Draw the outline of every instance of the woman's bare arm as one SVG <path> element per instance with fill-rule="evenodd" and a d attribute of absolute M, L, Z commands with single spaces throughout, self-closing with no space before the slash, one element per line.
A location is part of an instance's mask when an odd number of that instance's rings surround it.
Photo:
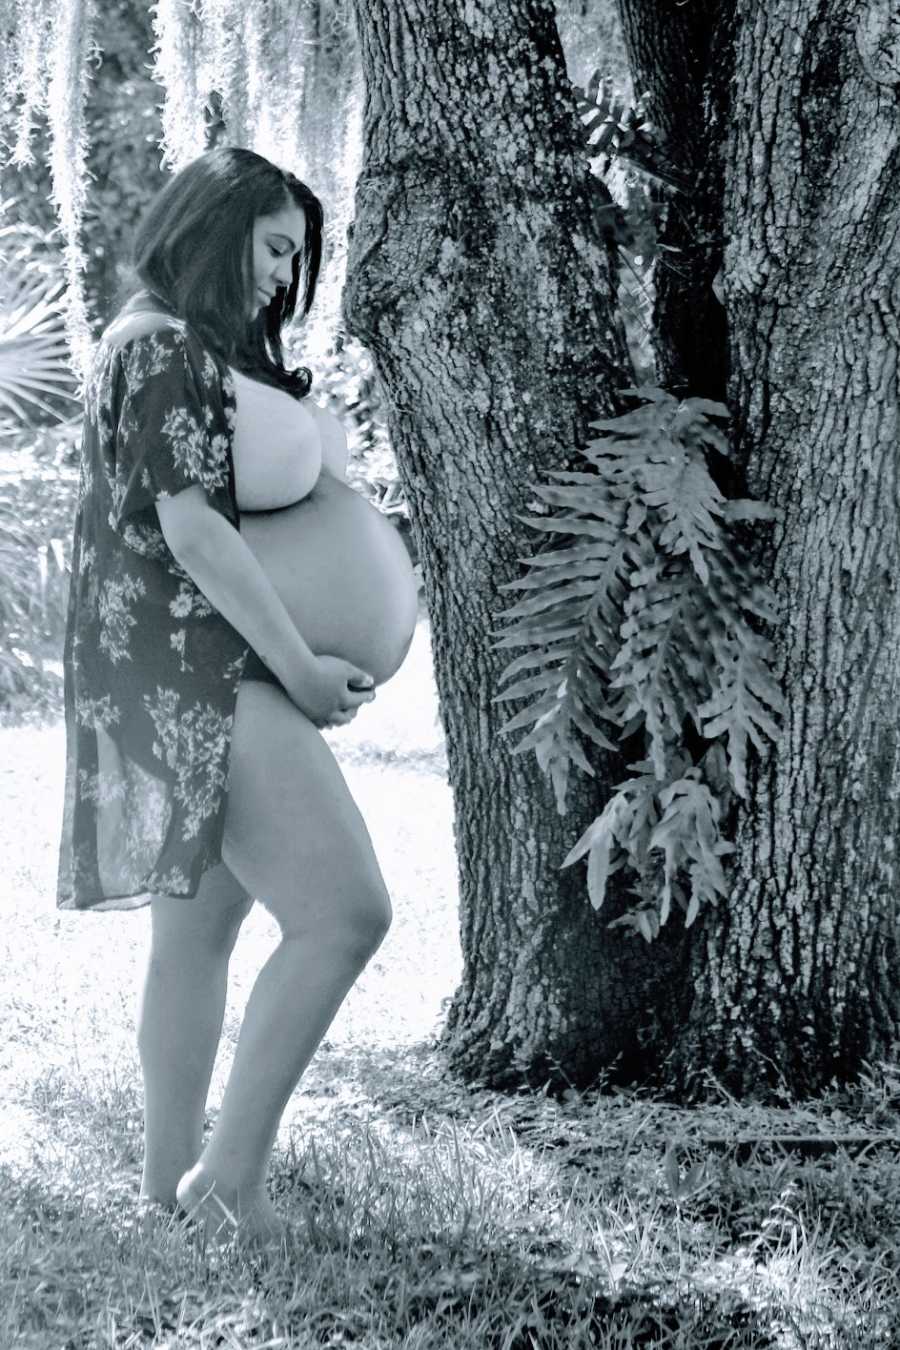
<path fill-rule="evenodd" d="M 157 499 L 157 510 L 163 535 L 173 555 L 211 603 L 245 639 L 293 697 L 306 686 L 311 687 L 316 675 L 316 658 L 295 625 L 283 603 L 252 550 L 231 523 L 207 503 L 202 487 L 195 484 L 172 497 Z"/>

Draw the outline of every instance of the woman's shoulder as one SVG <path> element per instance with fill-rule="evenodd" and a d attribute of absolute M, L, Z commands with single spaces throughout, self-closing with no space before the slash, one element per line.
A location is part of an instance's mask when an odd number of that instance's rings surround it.
<path fill-rule="evenodd" d="M 113 319 L 103 332 L 103 340 L 110 346 L 123 346 L 134 339 L 156 333 L 176 332 L 186 335 L 186 326 L 179 318 L 160 311 L 134 310 L 122 312 Z"/>
<path fill-rule="evenodd" d="M 153 338 L 168 345 L 189 345 L 200 351 L 208 350 L 199 334 L 187 320 L 171 309 L 163 299 L 145 289 L 137 292 L 125 301 L 104 330 L 102 339 L 108 346 L 123 347 L 145 337 Z"/>
<path fill-rule="evenodd" d="M 140 309 L 120 312 L 102 333 L 101 344 L 137 377 L 162 374 L 166 370 L 181 369 L 185 356 L 196 377 L 209 386 L 219 386 L 228 367 L 215 358 L 191 325 L 177 315 L 162 311 Z"/>

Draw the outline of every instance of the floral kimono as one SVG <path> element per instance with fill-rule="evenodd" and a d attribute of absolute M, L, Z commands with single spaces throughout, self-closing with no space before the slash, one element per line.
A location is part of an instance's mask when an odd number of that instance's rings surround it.
<path fill-rule="evenodd" d="M 57 888 L 58 909 L 130 909 L 149 903 L 150 893 L 195 896 L 202 874 L 221 860 L 233 717 L 239 683 L 250 648 L 234 627 L 213 607 L 173 556 L 161 532 L 154 502 L 198 482 L 211 505 L 239 530 L 232 451 L 236 394 L 232 377 L 182 321 L 174 316 L 156 330 L 117 343 L 102 335 L 86 381 L 80 479 L 75 518 L 64 658 L 66 743 L 65 790 Z"/>

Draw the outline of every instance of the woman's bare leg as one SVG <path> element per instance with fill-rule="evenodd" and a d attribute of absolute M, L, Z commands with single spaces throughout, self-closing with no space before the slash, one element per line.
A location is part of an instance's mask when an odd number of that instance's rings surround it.
<path fill-rule="evenodd" d="M 264 1190 L 268 1162 L 285 1104 L 352 984 L 389 929 L 392 910 L 366 827 L 328 745 L 310 721 L 274 685 L 250 680 L 240 686 L 232 747 L 231 781 L 223 853 L 233 874 L 275 915 L 282 939 L 261 970 L 250 995 L 227 1087 L 213 1131 L 198 1159 L 178 1184 L 178 1200 L 190 1209 L 211 1191 L 204 1210 L 209 1232 L 222 1222 L 223 1204 L 238 1217 L 248 1235 L 276 1233 L 282 1228 Z"/>
<path fill-rule="evenodd" d="M 144 1159 L 140 1197 L 175 1205 L 178 1178 L 198 1159 L 202 1144 L 205 1105 L 223 1021 L 229 960 L 240 926 L 253 902 L 223 863 L 204 874 L 196 898 L 153 896 L 151 900 L 151 946 L 138 1006 L 138 1046 L 144 1081 Z"/>

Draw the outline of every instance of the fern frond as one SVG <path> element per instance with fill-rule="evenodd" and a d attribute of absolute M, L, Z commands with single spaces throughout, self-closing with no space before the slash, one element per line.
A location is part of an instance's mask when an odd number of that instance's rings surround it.
<path fill-rule="evenodd" d="M 604 648 L 615 649 L 620 599 L 625 587 L 619 575 L 626 549 L 610 523 L 615 520 L 609 501 L 585 489 L 604 487 L 596 476 L 584 475 L 592 480 L 588 485 L 569 485 L 556 489 L 564 505 L 577 514 L 558 523 L 570 529 L 585 524 L 592 543 L 569 548 L 562 566 L 541 565 L 534 576 L 500 585 L 501 590 L 530 590 L 531 596 L 496 616 L 520 621 L 495 646 L 519 645 L 537 649 L 542 654 L 552 642 L 554 663 L 539 662 L 544 668 L 536 675 L 523 679 L 492 699 L 495 703 L 538 693 L 537 701 L 510 720 L 501 730 L 501 735 L 536 721 L 533 731 L 512 750 L 516 755 L 534 747 L 540 764 L 551 765 L 558 814 L 564 814 L 568 763 L 573 760 L 592 777 L 593 773 L 574 736 L 578 730 L 599 748 L 615 749 L 594 720 L 605 712 L 612 718 L 613 713 L 605 708 L 601 683 L 586 662 L 585 649 L 596 641 L 599 632 Z M 568 646 L 559 640 L 559 620 L 564 621 L 566 634 L 574 639 Z M 536 529 L 546 522 L 531 516 L 525 520 Z M 613 627 L 603 632 L 605 615 L 611 615 Z M 507 679 L 514 671 L 508 666 L 500 679 Z M 531 652 L 524 662 L 534 664 Z M 585 514 L 596 509 L 598 518 Z M 516 671 L 524 668 L 520 657 Z"/>
<path fill-rule="evenodd" d="M 684 609 L 691 604 L 689 577 L 663 576 L 661 558 L 652 567 L 644 569 L 639 580 L 632 575 L 632 590 L 625 603 L 625 617 L 620 629 L 622 645 L 609 668 L 618 672 L 609 684 L 628 690 L 630 697 L 626 707 L 627 716 L 642 711 L 650 740 L 650 757 L 661 780 L 667 775 L 665 745 L 668 736 L 678 737 L 686 707 L 670 675 L 672 664 L 670 650 L 676 647 Z"/>
<path fill-rule="evenodd" d="M 515 621 L 492 646 L 529 648 L 503 671 L 500 682 L 534 669 L 492 700 L 535 699 L 501 728 L 501 734 L 534 724 L 512 753 L 534 749 L 539 765 L 552 779 L 561 815 L 571 763 L 595 776 L 575 737 L 579 732 L 598 749 L 615 750 L 597 722 L 608 721 L 622 741 L 644 726 L 648 758 L 627 766 L 638 775 L 618 785 L 600 816 L 589 825 L 561 865 L 565 868 L 586 854 L 589 903 L 600 909 L 609 876 L 628 862 L 638 877 L 637 906 L 612 922 L 653 939 L 678 903 L 689 927 L 703 904 L 714 904 L 727 888 L 720 858 L 734 850 L 719 834 L 719 823 L 736 794 L 746 797 L 746 739 L 764 752 L 762 733 L 774 742 L 779 732 L 772 715 L 785 712 L 785 700 L 766 666 L 770 644 L 750 629 L 746 616 L 777 622 L 774 599 L 751 562 L 740 558 L 725 531 L 734 520 L 777 520 L 778 513 L 762 503 L 725 500 L 706 470 L 704 445 L 728 453 L 728 442 L 709 418 L 728 418 L 726 406 L 707 399 L 676 400 L 664 390 L 643 386 L 622 391 L 646 400 L 620 417 L 598 419 L 589 425 L 607 434 L 590 439 L 581 452 L 595 472 L 549 471 L 555 485 L 529 485 L 538 501 L 564 514 L 514 517 L 538 532 L 569 536 L 564 547 L 519 560 L 533 568 L 531 575 L 504 583 L 499 590 L 527 592 L 526 598 L 494 617 Z M 694 765 L 680 743 L 686 718 L 708 739 L 720 736 Z M 690 877 L 689 893 L 678 877 L 681 871 Z"/>
<path fill-rule="evenodd" d="M 636 104 L 627 105 L 624 97 L 616 88 L 612 77 L 602 75 L 599 69 L 593 72 L 586 88 L 575 87 L 578 114 L 587 120 L 581 122 L 583 142 L 589 158 L 601 157 L 607 173 L 615 156 L 627 159 L 659 182 L 677 190 L 685 191 L 690 184 L 681 170 L 667 156 L 659 131 L 646 116 L 646 103 L 651 97 L 649 91 L 642 94 Z"/>
<path fill-rule="evenodd" d="M 763 645 L 756 635 L 745 628 L 736 652 L 732 644 L 718 651 L 722 673 L 715 691 L 696 711 L 705 724 L 701 732 L 709 739 L 723 732 L 727 738 L 728 763 L 736 790 L 741 797 L 746 798 L 746 742 L 748 736 L 761 754 L 765 750 L 757 728 L 774 741 L 778 733 L 776 725 L 764 706 L 763 701 L 782 713 L 785 708 L 784 696 L 761 662 Z M 718 635 L 712 635 L 714 649 L 719 647 Z M 721 656 L 731 657 L 730 665 L 726 666 Z"/>
<path fill-rule="evenodd" d="M 581 631 L 581 624 L 568 625 L 556 623 L 549 617 L 544 620 L 543 629 L 545 641 L 549 641 L 553 638 L 560 640 L 575 635 Z M 497 649 L 505 647 L 521 645 L 516 637 L 505 635 L 492 644 L 493 648 Z M 499 678 L 501 681 L 511 675 L 511 667 L 506 667 Z M 490 636 L 495 636 L 499 630 L 487 630 Z M 532 655 L 541 657 L 546 653 L 543 650 Z M 525 661 L 526 657 L 521 657 L 519 661 Z"/>
<path fill-rule="evenodd" d="M 718 860 L 720 856 L 734 851 L 734 845 L 719 838 L 718 829 L 720 806 L 706 784 L 696 781 L 696 770 L 690 772 L 661 791 L 658 797 L 666 812 L 651 834 L 649 849 L 660 848 L 664 854 L 663 906 L 667 915 L 672 883 L 677 869 L 690 861 L 691 895 L 685 921 L 687 928 L 693 923 L 701 903 L 714 904 L 719 896 L 728 893 L 724 873 Z"/>

